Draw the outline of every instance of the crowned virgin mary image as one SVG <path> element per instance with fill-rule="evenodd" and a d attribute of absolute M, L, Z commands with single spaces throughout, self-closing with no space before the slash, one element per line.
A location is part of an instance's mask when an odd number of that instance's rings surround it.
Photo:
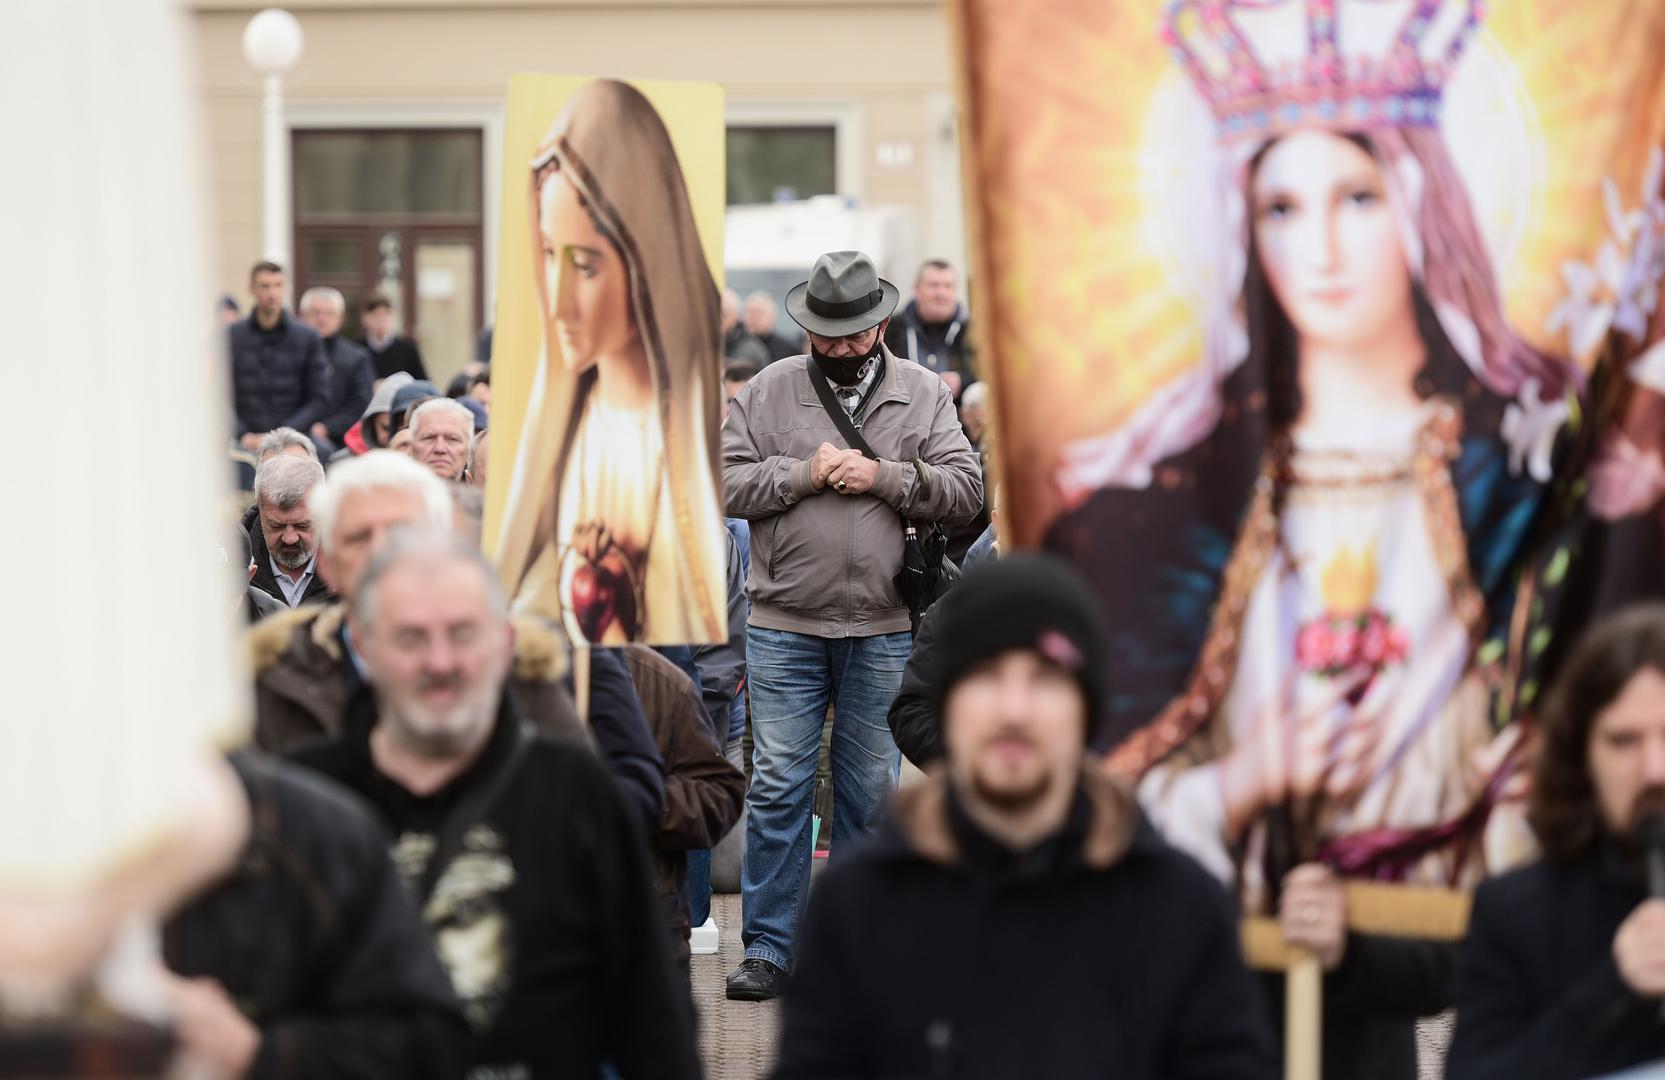
<path fill-rule="evenodd" d="M 719 297 L 705 258 L 677 157 L 663 122 L 645 96 L 624 82 L 597 79 L 574 93 L 529 163 L 530 254 L 543 340 L 512 475 L 498 556 L 516 608 L 560 623 L 576 644 L 697 643 L 722 640 L 726 633 L 725 553 L 717 468 Z"/>
<path fill-rule="evenodd" d="M 1120 427 L 1066 447 L 1055 481 L 1069 509 L 1051 524 L 1044 543 L 1084 568 L 1110 606 L 1115 767 L 1138 779 L 1141 799 L 1166 835 L 1237 889 L 1246 911 L 1270 910 L 1278 884 L 1293 865 L 1317 860 L 1347 875 L 1463 888 L 1523 855 L 1525 827 L 1503 791 L 1520 766 L 1519 732 L 1491 708 L 1498 672 L 1479 658 L 1479 643 L 1513 611 L 1517 575 L 1551 479 L 1545 446 L 1583 383 L 1578 367 L 1529 345 L 1506 322 L 1497 275 L 1470 195 L 1441 129 L 1442 97 L 1482 21 L 1479 2 L 1201 0 L 1168 6 L 1166 44 L 1213 116 L 1221 181 L 1219 275 L 1200 364 L 1155 393 Z"/>

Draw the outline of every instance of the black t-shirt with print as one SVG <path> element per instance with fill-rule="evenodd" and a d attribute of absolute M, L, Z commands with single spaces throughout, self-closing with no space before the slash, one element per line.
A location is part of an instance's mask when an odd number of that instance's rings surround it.
<path fill-rule="evenodd" d="M 639 825 L 599 761 L 577 741 L 539 735 L 528 749 L 515 776 L 496 801 L 464 835 L 461 848 L 439 876 L 423 913 L 474 1032 L 470 1080 L 528 1080 L 562 1076 L 597 1076 L 603 1062 L 613 1062 L 626 1076 L 698 1076 L 690 1002 L 673 973 L 672 956 Z M 392 854 L 402 878 L 414 889 L 452 807 L 475 785 L 490 779 L 512 747 L 520 717 L 507 696 L 490 741 L 478 761 L 441 791 L 419 798 L 374 768 L 368 738 L 376 719 L 374 697 L 366 691 L 353 701 L 343 736 L 298 748 L 293 757 L 352 788 L 371 802 L 394 836 Z"/>

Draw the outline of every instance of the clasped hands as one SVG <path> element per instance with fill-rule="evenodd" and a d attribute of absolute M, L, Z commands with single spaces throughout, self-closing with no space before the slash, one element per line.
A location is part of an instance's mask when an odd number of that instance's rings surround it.
<path fill-rule="evenodd" d="M 1348 936 L 1346 892 L 1341 881 L 1326 865 L 1308 862 L 1294 869 L 1284 878 L 1278 915 L 1279 924 L 1286 944 L 1307 949 L 1317 956 L 1324 971 L 1335 971 L 1344 957 Z"/>
<path fill-rule="evenodd" d="M 839 449 L 824 441 L 810 460 L 812 487 L 818 491 L 830 486 L 839 494 L 856 495 L 868 492 L 876 481 L 879 463 L 852 449 Z"/>

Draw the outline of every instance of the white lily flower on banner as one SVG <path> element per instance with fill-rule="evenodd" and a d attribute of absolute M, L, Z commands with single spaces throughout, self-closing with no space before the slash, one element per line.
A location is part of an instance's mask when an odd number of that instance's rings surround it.
<path fill-rule="evenodd" d="M 1629 239 L 1631 254 L 1618 290 L 1614 325 L 1638 345 L 1646 340 L 1649 323 L 1659 304 L 1661 287 L 1665 279 L 1665 194 L 1659 189 L 1665 178 L 1665 152 L 1655 147 L 1644 183 L 1640 208 L 1626 217 L 1625 223 L 1631 231 Z"/>
<path fill-rule="evenodd" d="M 1534 480 L 1544 484 L 1552 478 L 1551 457 L 1558 432 L 1570 417 L 1571 409 L 1567 400 L 1560 397 L 1547 401 L 1541 399 L 1538 379 L 1528 379 L 1523 384 L 1517 399 L 1506 407 L 1501 423 L 1500 434 L 1508 448 L 1510 472 L 1518 475 L 1524 467 Z"/>
<path fill-rule="evenodd" d="M 1627 269 L 1624 259 L 1615 243 L 1608 241 L 1601 246 L 1594 265 L 1570 260 L 1562 264 L 1561 274 L 1569 294 L 1551 312 L 1546 325 L 1551 332 L 1565 331 L 1573 357 L 1584 357 L 1594 352 L 1612 327 L 1617 311 L 1617 297 Z"/>
<path fill-rule="evenodd" d="M 1545 326 L 1552 332 L 1565 331 L 1572 356 L 1579 358 L 1591 356 L 1611 329 L 1616 329 L 1638 345 L 1646 340 L 1651 319 L 1658 308 L 1662 283 L 1665 279 L 1665 195 L 1660 188 L 1665 179 L 1665 152 L 1657 147 L 1652 151 L 1637 210 L 1626 211 L 1612 178 L 1603 181 L 1603 199 L 1609 234 L 1591 264 L 1568 260 L 1560 270 L 1569 293 L 1551 313 Z"/>

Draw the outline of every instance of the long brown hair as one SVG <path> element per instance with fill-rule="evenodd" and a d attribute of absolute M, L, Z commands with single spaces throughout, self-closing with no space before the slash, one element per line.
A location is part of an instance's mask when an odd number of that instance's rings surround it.
<path fill-rule="evenodd" d="M 1650 668 L 1665 675 L 1665 604 L 1654 603 L 1630 607 L 1595 624 L 1577 644 L 1544 704 L 1533 772 L 1527 819 L 1548 859 L 1564 860 L 1578 856 L 1591 844 L 1602 827 L 1588 764 L 1590 738 L 1597 716 L 1614 701 L 1637 673 Z"/>

